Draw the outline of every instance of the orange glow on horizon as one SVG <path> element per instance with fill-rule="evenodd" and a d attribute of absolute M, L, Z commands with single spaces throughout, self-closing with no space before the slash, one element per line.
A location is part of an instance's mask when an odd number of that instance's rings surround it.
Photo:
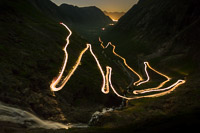
<path fill-rule="evenodd" d="M 111 19 L 113 20 L 112 21 L 117 22 L 119 21 L 115 19 Z"/>

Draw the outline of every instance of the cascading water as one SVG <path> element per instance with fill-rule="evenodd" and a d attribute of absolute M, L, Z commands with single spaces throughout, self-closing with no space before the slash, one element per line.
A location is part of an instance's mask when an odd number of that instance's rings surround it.
<path fill-rule="evenodd" d="M 88 125 L 78 124 L 65 124 L 67 125 L 60 123 L 51 121 L 43 120 L 36 116 L 28 112 L 21 109 L 16 108 L 5 105 L 4 104 L 0 102 L 0 121 L 2 121 L 14 123 L 20 124 L 27 127 L 28 128 L 36 128 L 53 129 L 60 129 L 77 128 L 86 128 L 87 126 Z"/>

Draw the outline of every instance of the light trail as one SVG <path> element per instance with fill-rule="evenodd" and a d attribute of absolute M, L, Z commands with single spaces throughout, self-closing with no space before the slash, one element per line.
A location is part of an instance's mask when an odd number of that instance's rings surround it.
<path fill-rule="evenodd" d="M 138 94 L 150 93 L 149 92 L 163 91 L 167 90 L 173 87 L 182 82 L 185 83 L 187 81 L 183 80 L 178 80 L 177 82 L 168 87 L 161 89 L 154 89 L 150 90 L 152 89 L 146 90 L 144 90 Z"/>
<path fill-rule="evenodd" d="M 104 28 L 100 28 L 104 31 L 106 29 Z"/>
<path fill-rule="evenodd" d="M 92 49 L 92 48 L 91 44 L 86 44 L 86 48 L 85 48 L 81 51 L 77 60 L 75 64 L 69 72 L 67 76 L 65 77 L 63 81 L 61 81 L 64 72 L 67 64 L 68 58 L 67 48 L 69 44 L 69 39 L 72 34 L 71 30 L 63 23 L 59 23 L 62 25 L 69 31 L 69 34 L 66 39 L 67 42 L 63 50 L 65 54 L 65 59 L 62 67 L 58 76 L 55 80 L 53 80 L 50 86 L 51 90 L 54 91 L 58 91 L 62 89 L 69 80 L 74 73 L 75 71 L 78 67 L 81 61 L 83 56 L 88 49 L 94 58 L 101 73 L 103 80 L 101 91 L 105 94 L 108 94 L 110 90 L 109 86 L 110 86 L 114 93 L 119 97 L 129 100 L 142 98 L 147 97 L 155 97 L 162 96 L 171 92 L 175 89 L 180 85 L 186 82 L 185 80 L 179 80 L 175 83 L 168 87 L 160 89 L 159 88 L 163 87 L 164 84 L 170 80 L 170 78 L 164 74 L 161 73 L 151 67 L 148 62 L 144 62 L 145 66 L 145 71 L 147 78 L 147 80 L 143 81 L 142 77 L 135 71 L 126 63 L 126 59 L 119 55 L 115 52 L 115 45 L 114 45 L 110 42 L 108 43 L 106 47 L 104 47 L 103 43 L 99 37 L 99 40 L 101 43 L 101 45 L 104 49 L 107 48 L 110 44 L 113 48 L 113 52 L 117 57 L 121 58 L 124 62 L 125 66 L 139 77 L 139 78 L 140 79 L 133 84 L 138 86 L 149 81 L 151 79 L 150 78 L 147 71 L 147 67 L 148 67 L 155 72 L 168 79 L 162 83 L 157 87 L 156 88 L 152 88 L 141 90 L 136 90 L 132 92 L 135 94 L 140 94 L 152 92 L 163 91 L 165 91 L 157 94 L 148 95 L 144 96 L 140 96 L 128 97 L 120 95 L 113 86 L 112 83 L 111 78 L 112 68 L 108 66 L 106 66 L 106 77 L 103 70 L 100 64 L 98 59 L 94 53 Z M 61 82 L 60 86 L 58 88 L 57 85 Z"/>
<path fill-rule="evenodd" d="M 154 90 L 158 89 L 162 87 L 168 82 L 172 79 L 166 75 L 161 73 L 150 66 L 148 62 L 144 62 L 145 67 L 145 71 L 147 79 L 145 81 L 141 81 L 143 80 L 141 76 L 132 69 L 126 62 L 125 58 L 124 58 L 116 53 L 115 50 L 115 45 L 114 45 L 110 42 L 105 46 L 104 47 L 103 42 L 99 36 L 99 42 L 100 42 L 103 49 L 106 49 L 110 44 L 113 48 L 113 53 L 124 61 L 124 65 L 130 70 L 136 74 L 139 78 L 139 80 L 135 82 L 134 81 L 134 85 L 138 86 L 145 83 L 149 82 L 150 78 L 147 70 L 147 67 L 151 69 L 153 71 L 162 76 L 166 78 L 168 80 L 166 80 L 159 85 L 158 87 L 145 89 L 146 90 L 135 90 L 134 89 L 133 94 L 138 94 L 146 92 L 149 92 L 150 90 Z"/>
<path fill-rule="evenodd" d="M 139 80 L 135 82 L 134 83 L 135 86 L 137 83 L 142 81 L 143 79 L 140 75 L 127 64 L 126 59 L 115 52 L 115 48 L 117 47 L 110 42 L 107 42 L 109 43 L 105 46 L 104 47 L 103 42 L 99 36 L 99 40 L 103 49 L 106 49 L 110 44 L 113 48 L 113 54 L 122 59 L 124 63 L 125 66 L 131 71 L 138 76 Z"/>
<path fill-rule="evenodd" d="M 151 90 L 153 90 L 151 91 L 156 90 L 162 87 L 168 82 L 172 79 L 166 75 L 159 72 L 150 66 L 148 62 L 144 62 L 145 66 L 146 77 L 147 76 L 148 77 L 146 81 L 141 82 L 137 84 L 137 86 L 142 85 L 140 84 L 145 83 L 149 81 L 150 79 L 150 78 L 147 71 L 147 65 L 148 67 L 149 68 L 158 74 L 166 78 L 168 80 L 166 80 L 159 85 L 158 87 L 145 89 L 141 90 L 135 90 L 134 89 L 133 94 L 140 94 L 148 92 L 150 92 Z"/>
<path fill-rule="evenodd" d="M 104 44 L 103 46 L 103 42 L 99 36 L 99 42 L 100 42 L 102 47 L 105 49 Z"/>
<path fill-rule="evenodd" d="M 79 55 L 78 59 L 75 64 L 72 68 L 72 69 L 62 82 L 60 88 L 61 86 L 61 90 L 63 88 L 65 84 L 66 84 L 73 74 L 79 65 L 81 61 L 83 54 L 88 50 L 89 46 L 88 44 L 87 47 L 81 51 L 80 55 Z"/>
<path fill-rule="evenodd" d="M 59 75 L 56 79 L 57 80 L 53 80 L 50 86 L 51 89 L 54 93 L 54 91 L 58 91 L 62 89 L 74 73 L 77 68 L 79 65 L 81 61 L 82 57 L 89 48 L 90 50 L 90 52 L 94 58 L 102 75 L 103 79 L 103 82 L 101 91 L 106 94 L 109 93 L 109 87 L 107 84 L 108 89 L 105 88 L 105 76 L 102 68 L 97 58 L 94 53 L 93 53 L 91 44 L 87 44 L 87 47 L 81 51 L 80 55 L 79 55 L 78 59 L 75 64 L 72 68 L 72 69 L 69 73 L 64 79 L 61 83 L 60 87 L 56 87 L 60 82 L 63 75 L 64 71 L 65 70 L 68 59 L 67 46 L 68 46 L 70 41 L 69 40 L 69 39 L 72 34 L 71 30 L 63 23 L 59 23 L 62 25 L 68 30 L 70 34 L 68 35 L 66 40 L 67 42 L 63 50 L 64 50 L 65 54 L 65 59 Z"/>
<path fill-rule="evenodd" d="M 134 73 L 138 76 L 139 80 L 135 82 L 134 81 L 134 85 L 143 80 L 143 78 L 135 71 L 127 64 L 126 59 L 121 56 L 115 52 L 115 47 L 116 49 L 115 45 L 113 45 L 110 41 L 109 43 L 113 48 L 113 53 L 117 56 L 123 60 L 125 66 Z"/>
<path fill-rule="evenodd" d="M 110 93 L 109 92 L 109 88 L 105 88 L 105 76 L 102 68 L 97 58 L 94 53 L 93 53 L 91 44 L 87 44 L 90 46 L 90 52 L 94 58 L 102 75 L 103 79 L 103 83 L 101 91 L 106 94 Z M 107 83 L 107 82 L 106 81 L 106 83 Z"/>
<path fill-rule="evenodd" d="M 59 23 L 62 25 L 69 31 L 69 35 L 68 35 L 66 40 L 67 42 L 64 48 L 63 49 L 63 50 L 65 54 L 65 59 L 59 75 L 58 76 L 55 80 L 53 80 L 50 86 L 51 90 L 54 91 L 58 91 L 62 89 L 64 85 L 60 86 L 61 87 L 56 87 L 58 83 L 59 83 L 61 79 L 67 64 L 68 58 L 67 48 L 70 42 L 69 39 L 72 34 L 72 31 L 67 27 L 69 26 L 67 26 L 63 23 Z"/>
<path fill-rule="evenodd" d="M 171 88 L 174 86 L 166 87 L 168 88 L 159 89 L 162 87 L 168 82 L 172 79 L 166 75 L 162 73 L 161 73 L 150 66 L 148 62 L 144 62 L 145 67 L 145 71 L 147 79 L 145 81 L 141 81 L 143 80 L 141 76 L 130 67 L 126 62 L 125 58 L 124 58 L 115 52 L 115 45 L 114 45 L 110 42 L 105 46 L 104 47 L 103 42 L 99 36 L 99 40 L 103 49 L 106 49 L 110 44 L 113 48 L 113 53 L 124 61 L 125 66 L 130 70 L 136 74 L 139 78 L 139 80 L 135 82 L 134 81 L 134 85 L 138 86 L 145 83 L 149 82 L 150 78 L 149 74 L 148 73 L 147 68 L 150 68 L 151 70 L 164 77 L 167 79 L 158 86 L 154 88 L 150 88 L 141 90 L 135 90 L 134 89 L 133 94 L 143 94 L 148 92 L 159 91 L 163 91 Z M 109 80 L 111 87 L 115 93 L 115 94 L 119 96 L 119 94 L 116 92 L 111 83 L 111 79 L 109 79 L 110 81 Z M 113 69 L 110 67 L 108 67 L 109 72 L 111 70 Z M 125 96 L 120 96 L 122 98 Z M 179 82 L 181 81 L 183 82 L 181 79 Z M 185 81 L 184 82 L 185 84 Z"/>
<path fill-rule="evenodd" d="M 147 63 L 149 62 L 144 62 L 145 67 L 145 71 L 147 78 L 147 80 L 141 82 L 136 85 L 138 86 L 145 83 L 149 81 L 150 79 L 149 75 L 147 71 Z"/>
<path fill-rule="evenodd" d="M 112 84 L 111 77 L 112 68 L 108 66 L 107 66 L 109 73 L 109 80 L 110 86 L 115 94 L 119 97 L 125 99 L 130 100 L 143 98 L 152 97 L 159 97 L 170 93 L 175 90 L 178 86 L 185 83 L 187 81 L 183 80 L 179 80 L 175 83 L 170 86 L 159 90 L 160 91 L 166 91 L 164 92 L 163 92 L 155 94 L 150 95 L 142 96 L 128 97 L 120 95 L 113 86 Z M 167 91 L 164 90 L 169 90 Z M 154 91 L 156 91 L 155 89 Z M 151 92 L 150 90 L 149 92 Z"/>
<path fill-rule="evenodd" d="M 106 88 L 108 94 L 109 92 L 109 67 L 106 67 Z"/>
<path fill-rule="evenodd" d="M 53 83 L 55 82 L 53 80 L 51 86 L 50 86 L 52 91 L 58 91 L 62 89 L 71 77 L 75 71 L 78 67 L 81 61 L 82 57 L 88 49 L 90 49 L 90 53 L 91 53 L 95 60 L 102 75 L 103 79 L 102 89 L 101 89 L 103 93 L 108 94 L 106 93 L 110 93 L 109 92 L 105 90 L 109 90 L 105 88 L 105 76 L 102 68 L 97 58 L 93 52 L 92 49 L 91 44 L 87 44 L 87 47 L 81 51 L 80 55 L 79 55 L 78 59 L 75 64 L 72 68 L 73 68 L 65 78 L 62 82 L 60 87 L 56 88 L 56 86 L 59 82 L 59 80 L 57 84 Z M 60 74 L 62 74 L 61 72 Z M 61 76 L 62 78 L 62 75 Z"/>

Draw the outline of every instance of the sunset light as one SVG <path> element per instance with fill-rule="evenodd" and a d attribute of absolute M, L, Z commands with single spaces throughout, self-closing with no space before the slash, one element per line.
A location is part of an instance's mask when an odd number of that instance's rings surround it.
<path fill-rule="evenodd" d="M 0 133 L 98 133 L 102 132 L 117 133 L 154 133 L 175 132 L 180 133 L 198 131 L 200 109 L 200 76 L 199 72 L 200 64 L 200 7 L 199 0 L 2 0 L 0 17 L 1 15 L 0 60 Z"/>

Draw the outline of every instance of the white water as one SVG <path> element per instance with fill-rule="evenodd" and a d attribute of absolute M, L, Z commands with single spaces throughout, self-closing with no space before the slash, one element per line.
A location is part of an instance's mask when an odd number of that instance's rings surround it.
<path fill-rule="evenodd" d="M 89 125 L 94 125 L 99 122 L 99 118 L 105 114 L 105 113 L 114 111 L 114 109 L 112 108 L 103 108 L 101 112 L 100 111 L 96 111 L 95 114 L 94 112 L 89 122 Z"/>
<path fill-rule="evenodd" d="M 75 128 L 73 127 L 80 128 L 84 128 L 88 127 L 87 125 L 79 124 L 67 124 L 65 125 L 61 123 L 51 121 L 43 120 L 32 114 L 28 112 L 21 109 L 13 108 L 15 107 L 10 107 L 6 105 L 3 105 L 0 101 L 0 121 L 5 121 L 20 124 L 24 125 L 29 128 L 37 128 L 54 129 L 62 129 Z"/>

